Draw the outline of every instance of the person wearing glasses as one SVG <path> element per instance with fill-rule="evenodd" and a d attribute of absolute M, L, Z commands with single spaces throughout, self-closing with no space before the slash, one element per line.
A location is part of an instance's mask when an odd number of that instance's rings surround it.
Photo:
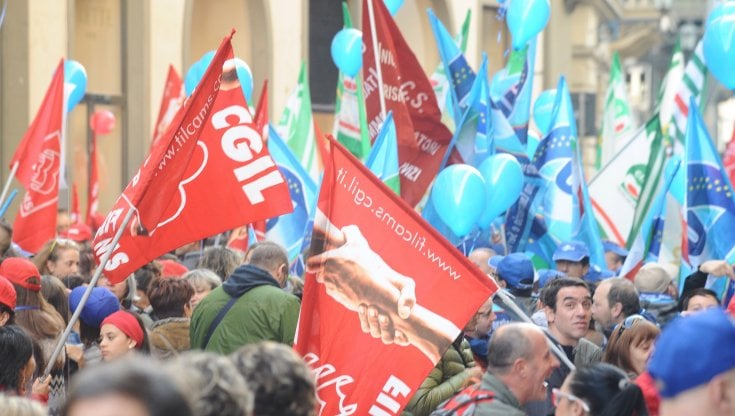
<path fill-rule="evenodd" d="M 555 416 L 577 416 L 581 415 L 598 416 L 647 416 L 648 414 L 642 392 L 639 387 L 632 383 L 621 370 L 611 365 L 603 363 L 598 363 L 587 366 L 579 367 L 572 372 L 561 387 L 553 389 L 552 395 L 554 404 L 556 408 Z"/>
<path fill-rule="evenodd" d="M 654 342 L 660 333 L 660 329 L 654 324 L 650 322 L 640 315 L 631 315 L 615 327 L 609 340 L 607 346 L 603 359 L 604 362 L 614 365 L 623 370 L 631 379 L 635 379 L 639 375 L 645 371 L 647 363 L 653 351 Z"/>

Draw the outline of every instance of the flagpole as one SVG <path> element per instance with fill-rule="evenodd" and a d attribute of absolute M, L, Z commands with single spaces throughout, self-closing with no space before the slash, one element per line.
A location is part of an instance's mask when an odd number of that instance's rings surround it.
<path fill-rule="evenodd" d="M 378 89 L 381 112 L 381 118 L 384 119 L 386 115 L 385 102 L 383 89 L 382 70 L 382 66 L 380 60 L 380 53 L 377 38 L 373 5 L 373 0 L 367 0 L 369 20 L 371 29 L 371 34 L 373 45 L 374 57 L 376 64 L 376 68 L 379 88 Z"/>
<path fill-rule="evenodd" d="M 520 308 L 508 294 L 501 289 L 499 289 L 496 294 L 503 302 L 508 307 L 522 320 L 528 323 L 535 324 Z M 573 371 L 576 367 L 569 359 L 566 354 L 552 340 L 551 336 L 546 329 L 539 327 L 547 337 L 547 343 L 554 354 L 556 355 L 560 362 Z"/>
<path fill-rule="evenodd" d="M 9 176 L 0 195 L 0 206 L 2 205 L 5 200 L 8 190 L 9 192 L 10 185 L 12 181 L 16 174 L 19 167 L 19 161 L 16 161 L 16 162 L 11 169 L 10 175 Z"/>
<path fill-rule="evenodd" d="M 65 345 L 66 340 L 70 333 L 74 324 L 78 319 L 90 295 L 92 290 L 96 285 L 100 277 L 114 250 L 110 249 L 105 252 L 89 284 L 86 288 L 78 305 L 67 325 L 64 332 L 59 339 L 43 373 L 44 377 L 49 374 L 57 359 L 62 349 Z M 130 207 L 117 231 L 108 247 L 112 248 L 116 247 L 136 209 L 134 207 Z"/>

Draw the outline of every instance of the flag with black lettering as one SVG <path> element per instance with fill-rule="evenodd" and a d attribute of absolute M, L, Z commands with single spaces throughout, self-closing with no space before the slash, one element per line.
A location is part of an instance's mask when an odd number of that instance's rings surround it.
<path fill-rule="evenodd" d="M 312 368 L 316 377 L 319 415 L 398 415 L 477 309 L 497 290 L 496 284 L 427 223 L 407 204 L 346 149 L 331 137 L 306 266 L 305 285 L 295 348 Z M 447 302 L 447 299 L 461 299 L 461 302 Z"/>
<path fill-rule="evenodd" d="M 95 257 L 99 260 L 105 253 L 112 251 L 109 262 L 104 266 L 104 273 L 113 283 L 121 281 L 142 265 L 177 247 L 233 228 L 288 212 L 292 209 L 286 182 L 271 157 L 261 133 L 254 124 L 236 74 L 230 35 L 224 39 L 198 86 L 180 110 L 172 124 L 126 188 L 99 229 L 93 243 Z M 112 239 L 129 209 L 135 210 L 132 220 L 127 226 L 118 244 L 113 246 Z"/>

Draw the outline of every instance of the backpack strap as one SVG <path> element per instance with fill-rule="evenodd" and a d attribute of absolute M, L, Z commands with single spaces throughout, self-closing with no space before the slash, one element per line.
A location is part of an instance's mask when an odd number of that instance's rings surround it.
<path fill-rule="evenodd" d="M 431 413 L 431 415 L 444 416 L 456 415 L 465 416 L 465 411 L 471 410 L 473 414 L 475 409 L 472 405 L 479 402 L 494 400 L 494 392 L 479 388 L 482 386 L 478 383 L 464 389 L 441 405 L 438 409 Z"/>
<path fill-rule="evenodd" d="M 229 301 L 225 304 L 218 314 L 211 323 L 204 340 L 203 344 L 203 348 L 206 349 L 213 334 L 215 330 L 230 309 L 239 298 L 237 297 L 231 297 Z"/>

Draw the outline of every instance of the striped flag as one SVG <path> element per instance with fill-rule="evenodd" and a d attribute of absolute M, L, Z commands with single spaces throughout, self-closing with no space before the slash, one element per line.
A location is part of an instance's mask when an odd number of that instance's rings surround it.
<path fill-rule="evenodd" d="M 658 117 L 654 116 L 636 133 L 632 137 L 589 182 L 589 191 L 592 205 L 604 237 L 621 246 L 626 246 L 626 242 L 635 222 L 636 211 L 639 201 L 645 201 L 639 206 L 644 207 L 649 205 L 650 195 L 641 198 L 645 183 L 652 178 L 657 179 L 658 162 L 651 163 L 651 154 L 662 155 L 660 126 Z"/>
<path fill-rule="evenodd" d="M 302 62 L 298 80 L 297 86 L 288 99 L 287 103 L 277 127 L 277 131 L 294 154 L 301 165 L 313 180 L 317 180 L 322 170 L 322 164 L 317 145 L 312 114 L 310 94 L 305 63 Z"/>
<path fill-rule="evenodd" d="M 354 155 L 363 161 L 370 151 L 371 145 L 367 127 L 366 114 L 362 86 L 362 78 L 360 74 L 353 78 L 348 76 L 340 71 L 339 73 L 335 106 L 335 117 L 332 131 L 334 137 Z M 342 6 L 345 29 L 353 27 L 347 3 L 343 2 Z"/>
<path fill-rule="evenodd" d="M 685 62 L 683 53 L 680 46 L 680 41 L 678 38 L 672 54 L 669 69 L 660 87 L 656 102 L 656 105 L 662 125 L 662 131 L 666 131 L 671 120 L 675 106 L 675 97 L 680 83 L 683 78 L 685 69 Z"/>
<path fill-rule="evenodd" d="M 604 105 L 601 131 L 598 140 L 597 157 L 596 164 L 598 169 L 609 162 L 611 158 L 615 155 L 625 142 L 626 138 L 634 132 L 635 126 L 635 120 L 629 104 L 624 77 L 618 53 L 614 52 L 613 56 L 608 86 Z"/>
<path fill-rule="evenodd" d="M 695 49 L 694 53 L 687 64 L 685 70 L 684 74 L 674 98 L 674 109 L 671 121 L 667 127 L 665 132 L 665 136 L 668 140 L 669 144 L 673 145 L 676 153 L 682 153 L 689 114 L 689 104 L 691 98 L 699 107 L 702 96 L 702 92 L 705 86 L 707 71 L 705 64 L 703 53 L 703 42 L 700 40 Z"/>

